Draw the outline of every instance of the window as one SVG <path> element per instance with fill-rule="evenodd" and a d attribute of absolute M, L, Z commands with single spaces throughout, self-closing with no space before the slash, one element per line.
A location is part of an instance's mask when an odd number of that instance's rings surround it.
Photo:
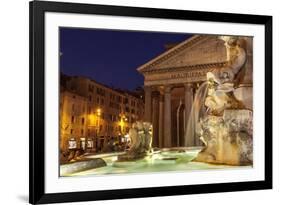
<path fill-rule="evenodd" d="M 81 122 L 83 126 L 85 121 L 84 117 L 83 117 L 81 121 Z"/>
<path fill-rule="evenodd" d="M 131 112 L 130 111 L 129 107 L 125 107 L 125 111 L 127 112 Z"/>
<path fill-rule="evenodd" d="M 73 103 L 72 105 L 72 111 L 76 110 L 75 109 L 75 105 Z"/>
<path fill-rule="evenodd" d="M 121 96 L 118 96 L 117 98 L 117 102 L 119 102 L 120 104 L 121 100 Z"/>
<path fill-rule="evenodd" d="M 82 128 L 81 130 L 81 135 L 85 134 L 84 133 L 84 130 Z"/>
<path fill-rule="evenodd" d="M 110 99 L 114 101 L 115 99 L 115 95 L 111 93 L 110 94 Z"/>
<path fill-rule="evenodd" d="M 91 103 L 92 99 L 92 96 L 90 94 L 89 96 L 89 100 Z"/>
<path fill-rule="evenodd" d="M 115 109 L 119 109 L 119 105 L 116 103 L 110 101 L 109 104 L 110 107 Z"/>
<path fill-rule="evenodd" d="M 74 122 L 75 119 L 73 115 L 71 118 L 71 123 L 75 123 Z"/>
<path fill-rule="evenodd" d="M 124 104 L 128 104 L 128 98 L 124 98 L 123 103 Z"/>
<path fill-rule="evenodd" d="M 88 90 L 90 91 L 88 92 L 93 92 L 94 90 L 94 86 L 90 84 L 89 85 Z"/>
<path fill-rule="evenodd" d="M 110 114 L 108 114 L 108 118 L 111 122 L 112 120 L 112 115 Z"/>
<path fill-rule="evenodd" d="M 105 90 L 101 88 L 97 88 L 97 94 L 102 95 L 100 96 L 105 96 Z"/>
<path fill-rule="evenodd" d="M 111 121 L 113 122 L 116 121 L 116 117 L 117 116 L 113 115 L 110 114 L 109 116 Z"/>
<path fill-rule="evenodd" d="M 70 134 L 73 134 L 73 129 L 71 129 L 70 132 Z"/>
<path fill-rule="evenodd" d="M 100 128 L 100 131 L 102 131 L 103 127 L 101 124 L 99 128 Z"/>

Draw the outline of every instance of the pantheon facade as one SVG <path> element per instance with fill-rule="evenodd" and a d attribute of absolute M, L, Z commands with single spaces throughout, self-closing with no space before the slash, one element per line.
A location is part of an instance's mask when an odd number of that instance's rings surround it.
<path fill-rule="evenodd" d="M 227 53 L 225 43 L 218 36 L 212 35 L 195 35 L 167 50 L 163 53 L 136 69 L 144 76 L 145 104 L 145 111 L 144 120 L 153 123 L 153 146 L 162 148 L 165 147 L 182 147 L 197 146 L 201 145 L 200 140 L 195 137 L 191 139 L 186 139 L 185 134 L 186 126 L 190 116 L 193 100 L 197 89 L 206 79 L 206 73 L 213 70 L 223 68 L 227 63 Z M 252 97 L 245 93 L 252 93 L 252 72 L 253 68 L 252 55 L 252 37 L 238 37 L 243 40 L 245 49 L 247 54 L 247 60 L 243 68 L 243 77 L 240 84 L 241 90 L 240 95 L 244 98 L 249 98 L 244 100 L 248 101 L 248 108 L 252 110 Z"/>

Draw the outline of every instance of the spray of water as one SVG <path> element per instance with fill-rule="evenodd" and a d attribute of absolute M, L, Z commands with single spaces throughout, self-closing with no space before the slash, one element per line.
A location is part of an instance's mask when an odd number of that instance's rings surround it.
<path fill-rule="evenodd" d="M 205 113 L 204 110 L 204 103 L 207 95 L 208 87 L 208 82 L 203 82 L 199 87 L 195 95 L 191 110 L 191 111 L 188 122 L 187 121 L 185 136 L 185 146 L 189 147 L 190 146 L 195 146 L 199 144 L 199 139 L 196 139 L 196 134 L 195 132 L 197 123 L 198 123 L 202 114 Z"/>

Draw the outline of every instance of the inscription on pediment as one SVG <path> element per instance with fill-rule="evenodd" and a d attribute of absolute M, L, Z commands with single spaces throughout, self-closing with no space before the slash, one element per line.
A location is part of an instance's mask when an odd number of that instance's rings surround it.
<path fill-rule="evenodd" d="M 147 85 L 152 85 L 171 84 L 175 84 L 193 82 L 205 81 L 206 79 L 206 73 L 211 71 L 215 69 L 219 69 L 221 67 L 217 66 L 219 67 L 203 68 L 202 68 L 194 70 L 190 70 L 178 72 L 177 71 L 158 73 L 152 73 L 145 75 L 145 79 L 144 84 Z"/>

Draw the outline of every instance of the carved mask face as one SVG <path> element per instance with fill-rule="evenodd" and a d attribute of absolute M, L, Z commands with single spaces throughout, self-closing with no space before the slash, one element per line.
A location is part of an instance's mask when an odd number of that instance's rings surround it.
<path fill-rule="evenodd" d="M 221 75 L 221 78 L 225 79 L 229 79 L 229 74 L 227 72 L 223 72 Z"/>
<path fill-rule="evenodd" d="M 237 38 L 235 37 L 230 37 L 228 41 L 227 40 L 227 44 L 231 47 L 232 47 L 236 46 L 237 42 Z"/>
<path fill-rule="evenodd" d="M 237 40 L 237 37 L 231 36 L 220 36 L 219 39 L 223 40 L 225 42 L 225 46 L 229 48 L 229 47 L 233 47 L 236 46 L 238 38 Z"/>
<path fill-rule="evenodd" d="M 152 126 L 151 123 L 147 122 L 144 122 L 143 125 L 144 130 L 148 132 L 151 130 L 152 130 Z"/>
<path fill-rule="evenodd" d="M 207 75 L 207 79 L 211 86 L 212 85 L 218 84 L 222 83 L 220 81 L 220 76 L 219 71 L 215 71 L 217 70 L 210 72 L 209 72 L 205 75 Z"/>

